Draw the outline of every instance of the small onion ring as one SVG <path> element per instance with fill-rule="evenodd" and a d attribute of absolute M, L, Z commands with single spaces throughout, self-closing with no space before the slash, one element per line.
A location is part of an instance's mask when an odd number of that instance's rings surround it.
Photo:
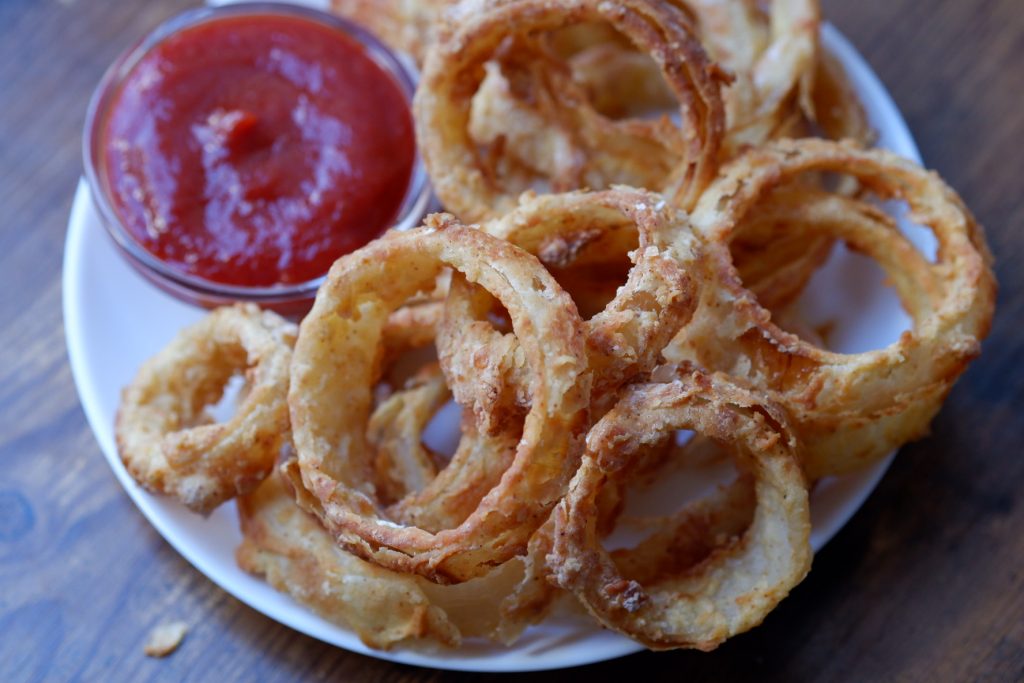
<path fill-rule="evenodd" d="M 471 514 L 485 494 L 496 485 L 514 457 L 528 403 L 529 375 L 525 354 L 513 334 L 501 334 L 493 330 L 486 347 L 468 358 L 453 358 L 453 349 L 465 350 L 467 345 L 452 343 L 448 336 L 453 326 L 439 323 L 431 329 L 437 333 L 435 345 L 456 402 L 470 410 L 471 414 L 463 422 L 463 435 L 450 462 L 424 485 L 408 488 L 407 494 L 386 509 L 387 515 L 394 521 L 434 532 L 459 526 Z M 492 305 L 493 299 L 482 287 L 469 283 L 461 273 L 455 272 L 450 277 L 450 291 L 459 292 L 464 288 L 473 293 L 462 296 L 449 294 L 469 306 Z M 507 386 L 516 387 L 516 391 L 505 391 L 502 400 L 511 399 L 511 404 L 500 406 L 492 402 L 485 413 L 476 397 L 489 394 L 497 400 L 497 391 Z M 456 335 L 475 334 L 460 326 L 454 330 Z M 382 482 L 384 498 L 391 487 L 386 479 Z M 395 317 L 394 312 L 385 331 L 385 339 Z M 442 303 L 442 312 L 451 312 L 451 308 Z M 471 395 L 465 391 L 466 387 L 476 387 Z M 479 322 L 477 326 L 486 326 L 491 330 L 489 323 Z M 378 467 L 382 461 L 378 450 Z M 511 371 L 515 377 L 504 377 Z"/>
<path fill-rule="evenodd" d="M 703 256 L 702 246 L 691 231 L 685 214 L 672 207 L 657 193 L 623 187 L 593 193 L 576 192 L 557 195 L 524 196 L 516 210 L 483 226 L 484 230 L 536 255 L 548 266 L 572 264 L 576 252 L 613 229 L 638 237 L 638 246 L 629 255 L 634 264 L 625 283 L 605 307 L 584 323 L 590 364 L 594 377 L 593 394 L 603 395 L 644 373 L 649 372 L 662 361 L 661 351 L 692 316 L 697 300 L 697 285 L 692 275 Z"/>
<path fill-rule="evenodd" d="M 216 309 L 195 324 L 182 330 L 169 345 L 145 362 L 130 385 L 124 389 L 116 418 L 115 435 L 121 459 L 131 476 L 147 490 L 174 497 L 196 512 L 206 514 L 228 499 L 251 490 L 270 472 L 286 441 L 288 430 L 287 392 L 295 326 L 274 313 L 261 310 L 251 303 Z M 215 423 L 204 409 L 218 401 L 230 377 L 244 369 L 249 387 L 233 416 L 225 423 Z"/>

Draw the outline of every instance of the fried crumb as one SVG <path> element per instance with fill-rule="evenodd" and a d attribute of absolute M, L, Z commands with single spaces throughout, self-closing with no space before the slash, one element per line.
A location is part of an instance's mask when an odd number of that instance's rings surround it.
<path fill-rule="evenodd" d="M 188 630 L 187 625 L 181 621 L 174 621 L 158 625 L 151 631 L 144 647 L 145 655 L 152 657 L 164 657 L 174 652 L 183 640 Z"/>

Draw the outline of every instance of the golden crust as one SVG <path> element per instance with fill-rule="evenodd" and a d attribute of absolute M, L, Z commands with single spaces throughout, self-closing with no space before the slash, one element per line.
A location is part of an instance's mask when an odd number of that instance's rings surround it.
<path fill-rule="evenodd" d="M 250 304 L 217 309 L 196 324 L 182 331 L 170 344 L 143 365 L 130 385 L 123 391 L 115 425 L 115 435 L 121 460 L 134 479 L 148 490 L 176 498 L 197 513 L 207 514 L 226 500 L 254 488 L 269 473 L 288 435 L 287 397 L 289 368 L 296 327 L 274 314 Z M 216 424 L 204 409 L 218 401 L 230 377 L 244 370 L 248 387 L 232 418 Z"/>
<path fill-rule="evenodd" d="M 485 225 L 483 229 L 538 256 L 547 265 L 571 266 L 588 243 L 600 240 L 613 231 L 633 242 L 634 248 L 624 253 L 633 262 L 625 281 L 608 303 L 585 322 L 589 364 L 594 374 L 593 393 L 597 398 L 650 371 L 662 361 L 661 350 L 690 319 L 696 304 L 698 283 L 692 275 L 704 252 L 691 231 L 686 215 L 669 205 L 660 194 L 626 187 L 617 187 L 600 192 L 554 195 L 524 196 L 518 209 Z"/>
<path fill-rule="evenodd" d="M 884 456 L 903 443 L 923 435 L 953 382 L 976 355 L 989 328 L 994 307 L 995 283 L 982 231 L 957 195 L 936 176 L 891 153 L 816 139 L 777 142 L 752 150 L 731 163 L 704 196 L 690 218 L 708 243 L 714 286 L 703 289 L 701 303 L 691 325 L 681 333 L 665 353 L 676 360 L 690 359 L 705 367 L 730 372 L 787 408 L 807 449 L 806 469 L 812 478 L 851 471 Z M 770 189 L 808 170 L 847 173 L 883 199 L 902 199 L 910 206 L 910 218 L 930 228 L 939 243 L 936 263 L 927 263 L 888 220 L 861 202 L 851 207 L 841 196 L 823 197 L 806 205 L 811 218 L 805 226 L 827 233 L 874 257 L 892 280 L 914 321 L 914 328 L 887 348 L 856 354 L 840 354 L 827 351 L 780 329 L 754 295 L 740 283 L 726 245 L 731 232 Z"/>
<path fill-rule="evenodd" d="M 340 549 L 316 520 L 300 509 L 282 476 L 275 473 L 254 491 L 237 499 L 243 541 L 236 551 L 236 560 L 243 570 L 262 577 L 275 588 L 288 593 L 329 621 L 351 628 L 370 647 L 388 649 L 396 644 L 414 640 L 428 639 L 454 647 L 461 643 L 461 634 L 442 609 L 433 605 L 414 577 L 382 569 Z"/>
<path fill-rule="evenodd" d="M 382 501 L 398 501 L 411 492 L 419 491 L 438 475 L 438 460 L 422 443 L 421 434 L 437 410 L 448 400 L 450 393 L 438 366 L 432 364 L 422 369 L 402 388 L 377 405 L 367 424 L 367 441 L 376 454 L 374 463 L 379 496 Z"/>
<path fill-rule="evenodd" d="M 439 582 L 465 581 L 518 554 L 561 496 L 577 462 L 587 418 L 589 387 L 581 323 L 570 300 L 535 258 L 505 242 L 441 216 L 427 222 L 431 227 L 389 235 L 335 263 L 300 331 L 293 359 L 289 400 L 293 432 L 303 484 L 319 505 L 313 510 L 344 548 L 391 569 L 415 572 Z M 365 436 L 382 328 L 389 312 L 433 283 L 439 271 L 448 265 L 489 290 L 506 306 L 531 368 L 531 404 L 514 457 L 500 481 L 457 528 L 438 531 L 400 525 L 388 518 L 375 497 L 373 468 Z M 386 281 L 394 285 L 383 291 L 376 284 Z"/>
<path fill-rule="evenodd" d="M 708 60 L 684 16 L 670 5 L 643 0 L 613 3 L 582 0 L 489 0 L 461 4 L 452 9 L 441 39 L 430 49 L 414 105 L 420 148 L 438 196 L 447 207 L 468 221 L 500 215 L 514 206 L 519 189 L 507 190 L 499 177 L 485 167 L 470 132 L 471 101 L 484 79 L 483 64 L 499 54 L 510 39 L 594 21 L 607 21 L 657 61 L 680 105 L 681 129 L 664 124 L 653 128 L 649 122 L 612 121 L 598 114 L 572 84 L 571 77 L 561 78 L 557 60 L 546 59 L 543 46 L 523 41 L 509 51 L 509 59 L 527 51 L 526 69 L 532 60 L 544 60 L 535 77 L 556 79 L 540 93 L 552 102 L 551 114 L 561 117 L 561 129 L 570 145 L 560 153 L 577 159 L 561 166 L 572 169 L 579 184 L 573 186 L 555 185 L 556 189 L 601 188 L 617 183 L 645 184 L 670 194 L 682 207 L 690 204 L 714 174 L 724 117 L 719 89 L 721 75 Z M 676 160 L 670 173 L 649 182 L 616 175 L 639 146 L 663 144 L 672 149 Z"/>
<path fill-rule="evenodd" d="M 551 559 L 555 581 L 572 592 L 603 625 L 635 639 L 652 649 L 687 647 L 709 650 L 732 636 L 756 626 L 806 575 L 811 561 L 808 491 L 800 466 L 798 441 L 786 424 L 783 412 L 721 377 L 683 369 L 679 377 L 669 383 L 633 385 L 587 436 L 588 450 L 564 500 L 555 509 Z M 598 496 L 606 480 L 629 466 L 636 455 L 668 431 L 688 428 L 730 447 L 740 471 L 753 477 L 756 505 L 748 529 L 737 534 L 743 520 L 743 481 L 710 505 L 720 508 L 738 507 L 739 514 L 710 514 L 699 505 L 684 509 L 659 541 L 653 558 L 650 543 L 612 555 L 602 547 L 596 522 Z M 628 578 L 631 554 L 640 554 L 647 572 Z M 711 546 L 709 554 L 697 550 Z"/>
<path fill-rule="evenodd" d="M 435 38 L 437 21 L 446 7 L 453 4 L 454 0 L 331 0 L 330 7 L 331 11 L 367 28 L 392 49 L 409 55 L 419 64 L 422 60 L 426 50 Z"/>

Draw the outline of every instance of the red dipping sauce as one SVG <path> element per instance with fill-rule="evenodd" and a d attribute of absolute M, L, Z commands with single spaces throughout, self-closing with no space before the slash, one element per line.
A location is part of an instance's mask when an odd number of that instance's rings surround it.
<path fill-rule="evenodd" d="M 407 197 L 416 157 L 408 90 L 353 35 L 302 16 L 235 12 L 183 27 L 148 48 L 115 87 L 96 122 L 100 152 L 93 161 L 114 214 L 132 239 L 163 263 L 182 274 L 232 286 L 261 287 L 307 282 L 325 274 L 333 261 L 369 242 L 395 223 Z"/>

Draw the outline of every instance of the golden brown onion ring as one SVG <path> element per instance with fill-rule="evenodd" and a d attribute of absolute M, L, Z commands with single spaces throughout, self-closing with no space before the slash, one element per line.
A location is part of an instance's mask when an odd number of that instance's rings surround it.
<path fill-rule="evenodd" d="M 387 236 L 336 262 L 300 330 L 293 360 L 289 401 L 294 437 L 303 484 L 321 507 L 313 511 L 341 546 L 386 568 L 418 573 L 440 583 L 468 580 L 524 551 L 529 538 L 557 502 L 576 467 L 588 418 L 589 388 L 582 325 L 571 301 L 534 257 L 507 243 L 441 215 L 430 218 L 427 227 Z M 499 482 L 458 527 L 435 532 L 394 523 L 382 509 L 374 494 L 374 470 L 364 431 L 372 403 L 371 389 L 379 357 L 381 333 L 389 313 L 418 292 L 429 289 L 444 267 L 451 267 L 486 288 L 506 307 L 530 368 L 530 407 L 513 460 Z"/>
<path fill-rule="evenodd" d="M 991 323 L 996 287 L 982 230 L 955 192 L 937 176 L 892 153 L 824 140 L 780 141 L 751 151 L 729 164 L 690 217 L 699 233 L 708 239 L 715 286 L 702 289 L 702 301 L 691 325 L 678 336 L 665 354 L 736 375 L 786 407 L 807 450 L 806 470 L 811 478 L 851 471 L 890 452 L 901 444 L 923 435 L 955 380 L 978 351 Z M 872 215 L 862 220 L 838 194 L 827 203 L 810 202 L 820 214 L 804 222 L 873 256 L 889 276 L 914 320 L 914 328 L 886 348 L 851 355 L 828 352 L 780 329 L 753 294 L 742 286 L 726 246 L 731 234 L 769 190 L 802 173 L 823 171 L 849 175 L 882 199 L 903 199 L 910 207 L 909 219 L 930 228 L 938 242 L 937 261 L 930 264 L 913 250 L 894 228 Z"/>
<path fill-rule="evenodd" d="M 557 583 L 572 592 L 603 625 L 635 639 L 651 649 L 686 647 L 710 650 L 728 638 L 756 626 L 808 572 L 811 563 L 809 503 L 806 484 L 799 463 L 799 446 L 781 411 L 721 377 L 686 371 L 676 380 L 661 384 L 641 384 L 629 386 L 620 402 L 592 429 L 587 438 L 588 451 L 564 501 L 554 510 L 554 544 L 550 558 Z M 712 551 L 702 563 L 690 564 L 699 557 L 692 542 L 680 540 L 681 567 L 661 560 L 645 584 L 627 577 L 619 567 L 629 565 L 629 551 L 618 551 L 617 560 L 602 546 L 596 522 L 598 496 L 608 478 L 630 465 L 631 460 L 667 432 L 687 428 L 730 446 L 739 470 L 753 476 L 756 507 L 746 532 Z M 679 530 L 691 528 L 694 511 L 690 508 L 672 532 L 680 539 Z M 642 545 L 638 551 L 648 560 L 649 548 Z M 672 554 L 672 548 L 662 548 L 658 555 Z M 709 540 L 698 534 L 701 544 Z"/>
<path fill-rule="evenodd" d="M 813 116 L 811 94 L 817 60 L 821 15 L 818 0 L 772 0 L 770 11 L 771 41 L 737 80 L 737 92 L 744 87 L 749 91 L 745 102 L 735 98 L 729 102 L 728 131 L 724 146 L 725 158 L 731 158 L 747 146 L 757 145 L 785 136 L 798 137 L 802 124 L 802 114 Z"/>
<path fill-rule="evenodd" d="M 248 303 L 214 310 L 197 323 L 181 331 L 172 342 L 143 365 L 130 385 L 123 391 L 114 431 L 122 462 L 135 480 L 148 490 L 176 498 L 197 513 L 207 514 L 226 500 L 253 489 L 270 472 L 288 435 L 287 390 L 295 326 L 277 315 Z M 230 377 L 242 372 L 246 373 L 247 391 L 230 420 L 217 424 L 205 409 L 219 401 Z"/>
<path fill-rule="evenodd" d="M 495 328 L 489 317 L 493 308 L 494 298 L 483 288 L 469 282 L 457 273 L 452 280 L 436 339 L 440 364 L 456 402 L 472 412 L 477 428 L 490 435 L 507 430 L 510 424 L 520 423 L 529 405 L 529 371 L 526 358 L 514 334 L 502 332 Z"/>
<path fill-rule="evenodd" d="M 570 266 L 588 245 L 611 236 L 634 247 L 627 253 L 633 264 L 626 280 L 609 303 L 585 323 L 589 363 L 594 376 L 593 394 L 602 395 L 649 371 L 662 361 L 661 351 L 691 317 L 697 299 L 696 283 L 692 275 L 703 253 L 683 213 L 668 205 L 664 198 L 655 193 L 620 186 L 603 192 L 524 196 L 518 209 L 485 225 L 484 230 L 534 254 L 548 267 Z M 617 254 L 604 253 L 605 258 L 621 255 L 627 248 Z"/>
<path fill-rule="evenodd" d="M 407 493 L 386 509 L 387 514 L 392 520 L 434 532 L 459 526 L 471 514 L 485 494 L 496 485 L 514 457 L 529 399 L 529 374 L 524 353 L 513 334 L 500 334 L 487 323 L 480 323 L 491 333 L 484 348 L 469 348 L 465 343 L 455 343 L 447 337 L 453 326 L 441 324 L 431 327 L 437 334 L 435 346 L 448 375 L 447 381 L 457 402 L 469 410 L 463 420 L 463 435 L 450 462 L 424 485 L 406 488 Z M 461 299 L 468 306 L 492 306 L 493 298 L 482 288 L 469 282 L 457 271 L 450 276 L 452 290 L 466 288 L 473 293 Z M 515 391 L 506 391 L 502 397 L 506 405 L 499 407 L 493 399 L 485 411 L 477 398 L 505 387 L 514 387 Z M 399 443 L 414 443 L 413 450 L 417 448 L 422 425 L 399 435 Z M 382 500 L 388 500 L 388 490 L 395 490 L 386 479 L 380 482 Z M 467 350 L 471 356 L 464 358 L 453 358 L 455 350 Z M 399 414 L 389 416 L 411 427 L 410 421 Z M 454 326 L 456 336 L 470 334 L 460 326 Z M 395 422 L 385 422 L 381 427 L 390 430 Z M 466 387 L 476 387 L 473 392 L 467 394 Z M 389 328 L 395 316 L 394 312 L 389 318 Z"/>
<path fill-rule="evenodd" d="M 838 133 L 842 128 L 832 123 L 849 124 L 843 132 L 861 133 L 853 128 L 860 106 L 838 89 L 840 72 L 831 69 L 820 79 L 818 35 L 821 11 L 817 0 L 772 0 L 767 15 L 749 0 L 673 0 L 669 3 L 677 7 L 690 19 L 709 57 L 735 78 L 723 92 L 726 114 L 726 137 L 722 147 L 724 160 L 731 158 L 744 149 L 772 139 L 807 135 L 804 118 L 815 121 L 815 103 L 831 105 L 824 115 L 830 131 Z M 605 27 L 588 25 L 588 31 L 554 38 L 557 50 L 571 65 L 573 80 L 581 86 L 596 109 L 613 117 L 669 109 L 672 100 L 666 98 L 664 79 L 653 62 L 623 42 L 611 40 Z M 827 89 L 816 100 L 813 90 L 820 85 Z"/>
<path fill-rule="evenodd" d="M 590 21 L 606 21 L 657 60 L 680 105 L 681 129 L 673 129 L 668 139 L 678 146 L 679 162 L 673 175 L 657 185 L 684 206 L 690 204 L 714 172 L 724 116 L 719 91 L 720 75 L 707 59 L 684 16 L 672 7 L 647 0 L 630 0 L 614 3 L 591 0 L 567 0 L 557 3 L 546 0 L 492 0 L 456 6 L 449 15 L 454 19 L 442 39 L 431 48 L 415 102 L 417 136 L 437 194 L 445 205 L 470 221 L 498 215 L 514 207 L 516 193 L 510 194 L 484 167 L 469 130 L 471 102 L 484 77 L 483 64 L 495 56 L 510 37 L 551 31 Z M 602 117 L 581 98 L 577 98 L 568 79 L 545 91 L 552 97 L 572 96 L 580 101 L 559 109 L 564 116 L 578 117 L 576 132 L 603 144 L 625 130 L 630 122 L 613 122 Z M 631 157 L 636 149 L 623 139 L 617 149 L 610 150 L 609 169 L 622 165 L 614 159 Z M 574 151 L 593 155 L 599 168 L 609 151 L 589 144 Z M 586 178 L 589 187 L 600 188 L 596 178 Z M 557 72 L 552 61 L 552 69 L 543 69 L 540 77 Z M 650 126 L 643 122 L 641 138 Z"/>

